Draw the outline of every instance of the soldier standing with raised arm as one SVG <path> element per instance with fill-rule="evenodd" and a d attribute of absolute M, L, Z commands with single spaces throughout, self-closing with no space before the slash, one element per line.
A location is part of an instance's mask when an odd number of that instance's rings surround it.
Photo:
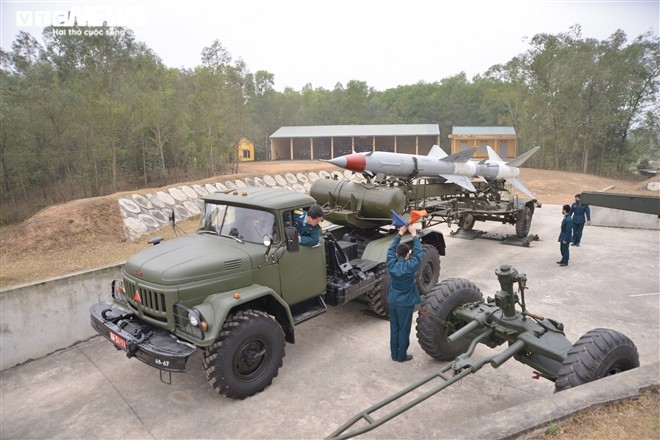
<path fill-rule="evenodd" d="M 387 265 L 390 276 L 390 283 L 388 293 L 390 328 L 390 347 L 392 360 L 402 362 L 412 360 L 413 356 L 406 352 L 410 344 L 409 338 L 411 329 L 414 306 L 422 301 L 416 285 L 416 273 L 421 264 L 423 249 L 414 225 L 401 226 L 397 235 L 388 249 L 387 258 Z M 411 233 L 413 249 L 406 244 L 400 244 L 401 238 L 407 231 Z"/>

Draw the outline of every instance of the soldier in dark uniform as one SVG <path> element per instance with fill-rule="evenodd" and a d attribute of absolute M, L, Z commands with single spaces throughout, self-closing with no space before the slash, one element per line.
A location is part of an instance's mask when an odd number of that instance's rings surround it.
<path fill-rule="evenodd" d="M 410 342 L 409 338 L 415 304 L 421 303 L 421 298 L 416 283 L 416 273 L 421 264 L 423 249 L 419 238 L 413 225 L 401 227 L 397 235 L 390 246 L 387 253 L 387 265 L 390 276 L 388 295 L 390 326 L 390 347 L 392 360 L 402 362 L 412 360 L 413 356 L 407 353 Z M 412 249 L 406 244 L 400 244 L 401 239 L 407 230 L 412 234 Z"/>
<path fill-rule="evenodd" d="M 321 207 L 317 205 L 314 205 L 306 211 L 302 210 L 297 210 L 293 212 L 293 222 L 300 236 L 299 245 L 313 247 L 319 244 L 321 233 L 321 228 L 319 224 L 323 219 L 323 211 Z"/>
<path fill-rule="evenodd" d="M 580 245 L 583 229 L 585 225 L 585 215 L 586 217 L 586 224 L 590 225 L 590 207 L 587 205 L 582 205 L 580 202 L 580 194 L 575 194 L 575 203 L 572 204 L 571 209 L 571 213 L 573 225 L 572 245 L 579 247 Z"/>
<path fill-rule="evenodd" d="M 562 209 L 562 213 L 564 216 L 561 225 L 560 233 L 558 241 L 560 242 L 560 250 L 562 258 L 561 260 L 556 262 L 562 267 L 567 266 L 569 261 L 569 245 L 572 240 L 572 232 L 573 224 L 570 213 L 571 209 L 570 205 L 563 205 Z"/>

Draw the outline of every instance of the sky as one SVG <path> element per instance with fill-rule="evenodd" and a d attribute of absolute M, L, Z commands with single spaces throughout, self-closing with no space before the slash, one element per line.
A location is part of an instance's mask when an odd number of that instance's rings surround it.
<path fill-rule="evenodd" d="M 8 51 L 20 30 L 40 38 L 45 25 L 66 25 L 67 17 L 74 16 L 91 31 L 105 21 L 110 26 L 126 27 L 134 31 L 136 39 L 145 43 L 171 68 L 193 68 L 200 65 L 202 49 L 218 39 L 235 60 L 241 57 L 251 72 L 265 70 L 275 75 L 275 89 L 282 91 L 287 86 L 299 91 L 307 84 L 332 90 L 337 83 L 359 80 L 378 90 L 420 82 L 435 82 L 464 72 L 469 79 L 496 64 L 503 64 L 531 48 L 529 40 L 539 33 L 556 34 L 568 32 L 573 25 L 581 25 L 583 38 L 608 39 L 618 28 L 625 32 L 629 41 L 649 31 L 658 37 L 660 24 L 660 0 L 597 1 L 482 0 L 254 0 L 176 1 L 172 0 L 58 1 L 1 0 L 1 47 Z"/>

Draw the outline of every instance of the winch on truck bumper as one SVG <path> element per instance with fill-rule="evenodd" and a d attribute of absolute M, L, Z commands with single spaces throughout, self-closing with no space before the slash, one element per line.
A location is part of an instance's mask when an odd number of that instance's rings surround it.
<path fill-rule="evenodd" d="M 128 357 L 134 357 L 153 367 L 170 372 L 185 372 L 187 359 L 197 348 L 193 345 L 178 339 L 168 331 L 151 325 L 140 320 L 134 313 L 107 302 L 100 302 L 90 307 L 91 326 L 100 334 L 110 341 L 119 349 L 125 351 Z"/>

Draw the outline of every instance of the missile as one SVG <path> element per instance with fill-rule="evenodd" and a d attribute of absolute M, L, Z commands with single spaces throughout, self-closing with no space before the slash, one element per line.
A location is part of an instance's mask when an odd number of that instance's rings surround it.
<path fill-rule="evenodd" d="M 469 191 L 477 192 L 470 179 L 479 178 L 485 181 L 504 179 L 529 197 L 535 199 L 533 195 L 519 179 L 519 167 L 541 147 L 537 147 L 505 163 L 491 147 L 487 145 L 488 158 L 478 162 L 470 160 L 479 147 L 467 149 L 448 156 L 438 145 L 434 145 L 427 156 L 377 151 L 350 154 L 331 159 L 326 161 L 338 167 L 372 176 L 378 173 L 400 177 L 442 177 L 447 181 L 456 184 Z"/>

